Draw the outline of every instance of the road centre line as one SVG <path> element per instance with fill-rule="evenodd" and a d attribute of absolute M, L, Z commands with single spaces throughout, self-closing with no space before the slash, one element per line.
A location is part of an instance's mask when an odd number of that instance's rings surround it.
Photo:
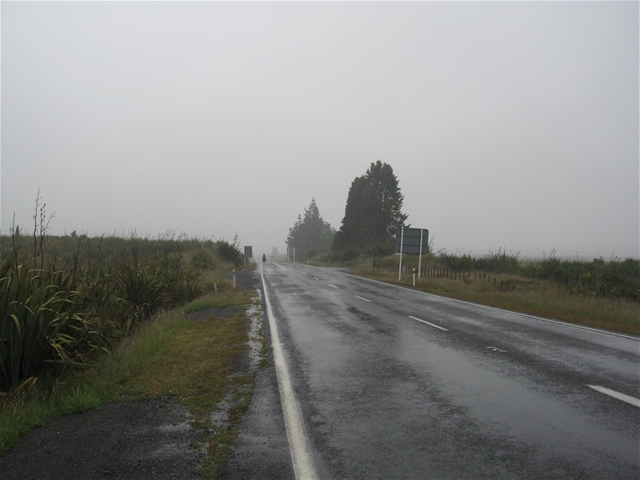
<path fill-rule="evenodd" d="M 302 414 L 292 386 L 279 337 L 276 320 L 272 310 L 264 277 L 262 266 L 260 267 L 267 314 L 271 332 L 274 360 L 281 402 L 292 462 L 296 479 L 313 480 L 317 479 L 318 475 L 314 465 L 308 439 L 305 434 L 303 425 Z"/>
<path fill-rule="evenodd" d="M 415 320 L 426 324 L 436 328 L 444 331 L 448 331 L 449 330 L 445 328 L 434 324 L 412 316 L 409 316 L 407 317 Z"/>
<path fill-rule="evenodd" d="M 640 407 L 640 399 L 635 398 L 621 393 L 601 386 L 595 385 L 585 385 L 595 390 L 610 396 L 617 399 L 638 407 Z"/>
<path fill-rule="evenodd" d="M 356 298 L 360 299 L 367 302 L 371 303 L 371 300 L 361 297 L 356 295 Z"/>

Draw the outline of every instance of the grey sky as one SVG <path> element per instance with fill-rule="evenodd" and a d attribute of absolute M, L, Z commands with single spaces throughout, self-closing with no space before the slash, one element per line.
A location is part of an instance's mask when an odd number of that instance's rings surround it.
<path fill-rule="evenodd" d="M 31 227 L 35 195 L 39 186 L 49 212 L 57 212 L 51 224 L 54 235 L 76 230 L 92 234 L 135 231 L 154 235 L 168 230 L 231 239 L 237 231 L 243 245 L 254 245 L 254 251 L 284 250 L 288 230 L 314 196 L 325 220 L 339 229 L 350 183 L 378 158 L 393 167 L 405 198 L 404 209 L 412 226 L 430 229 L 436 249 L 481 254 L 502 246 L 535 256 L 555 249 L 566 258 L 602 256 L 639 257 L 639 2 L 358 3 L 2 2 L 2 152 L 1 228 L 7 234 L 15 211 L 17 224 Z"/>

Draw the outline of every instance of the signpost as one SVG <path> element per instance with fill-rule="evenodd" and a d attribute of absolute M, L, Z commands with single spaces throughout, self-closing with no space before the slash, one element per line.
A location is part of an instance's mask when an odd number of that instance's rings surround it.
<path fill-rule="evenodd" d="M 252 246 L 244 246 L 244 263 L 246 266 L 247 260 L 247 259 L 251 259 L 253 257 L 252 252 Z"/>
<path fill-rule="evenodd" d="M 419 254 L 418 279 L 421 275 L 421 260 L 422 254 L 426 254 L 428 250 L 428 230 L 415 228 L 401 227 L 397 229 L 396 236 L 396 253 L 400 253 L 399 272 L 399 276 L 398 281 L 401 281 L 402 267 L 402 261 L 403 253 L 414 254 Z"/>

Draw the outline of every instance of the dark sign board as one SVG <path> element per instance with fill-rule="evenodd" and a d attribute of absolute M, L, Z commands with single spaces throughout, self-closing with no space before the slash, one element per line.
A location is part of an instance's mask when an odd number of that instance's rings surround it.
<path fill-rule="evenodd" d="M 395 248 L 396 253 L 415 254 L 426 254 L 428 250 L 428 229 L 420 229 L 414 228 L 402 227 L 397 229 Z"/>
<path fill-rule="evenodd" d="M 253 257 L 252 252 L 252 246 L 244 246 L 244 256 L 247 258 L 251 258 Z"/>

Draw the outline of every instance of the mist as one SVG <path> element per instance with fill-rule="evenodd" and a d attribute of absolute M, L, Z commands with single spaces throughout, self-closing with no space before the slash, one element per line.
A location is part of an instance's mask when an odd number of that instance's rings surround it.
<path fill-rule="evenodd" d="M 638 2 L 420 2 L 412 3 L 40 2 L 1 2 L 2 79 L 1 210 L 0 226 L 6 235 L 13 223 L 30 228 L 38 188 L 51 218 L 50 233 L 124 234 L 157 235 L 172 232 L 231 241 L 236 233 L 242 245 L 252 245 L 255 257 L 276 247 L 283 254 L 288 231 L 314 197 L 324 220 L 339 230 L 350 184 L 378 159 L 392 166 L 405 198 L 404 207 L 410 226 L 429 229 L 436 250 L 481 255 L 502 247 L 534 258 L 555 251 L 565 258 L 638 257 L 640 240 L 639 99 L 639 11 Z"/>

